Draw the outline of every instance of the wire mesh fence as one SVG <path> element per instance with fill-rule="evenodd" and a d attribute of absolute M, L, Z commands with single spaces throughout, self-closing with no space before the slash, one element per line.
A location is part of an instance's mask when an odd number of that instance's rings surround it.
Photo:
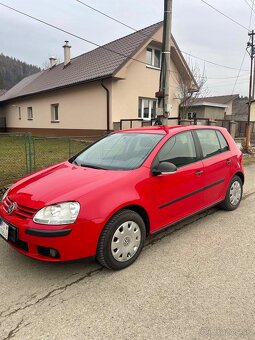
<path fill-rule="evenodd" d="M 99 138 L 95 136 L 94 138 L 88 137 L 56 138 L 58 137 L 32 137 L 31 134 L 22 134 L 0 133 L 0 188 L 5 186 L 28 174 L 68 159 L 83 149 L 94 140 Z"/>

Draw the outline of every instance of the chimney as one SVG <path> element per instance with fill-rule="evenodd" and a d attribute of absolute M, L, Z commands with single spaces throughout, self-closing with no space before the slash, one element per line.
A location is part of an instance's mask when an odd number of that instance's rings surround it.
<path fill-rule="evenodd" d="M 64 50 L 64 67 L 68 65 L 69 64 L 71 59 L 70 54 L 70 52 L 71 46 L 68 45 L 69 41 L 65 41 L 65 45 L 63 46 Z"/>
<path fill-rule="evenodd" d="M 50 64 L 50 68 L 52 68 L 56 65 L 57 61 L 57 59 L 53 56 L 49 58 Z"/>

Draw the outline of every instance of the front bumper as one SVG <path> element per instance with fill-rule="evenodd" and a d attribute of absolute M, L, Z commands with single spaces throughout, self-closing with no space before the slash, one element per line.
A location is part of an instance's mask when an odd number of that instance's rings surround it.
<path fill-rule="evenodd" d="M 21 218 L 18 216 L 7 214 L 1 203 L 0 204 L 0 218 L 9 225 L 10 234 L 7 242 L 14 248 L 21 253 L 30 257 L 40 260 L 54 262 L 68 261 L 88 257 L 95 256 L 99 237 L 103 226 L 103 220 L 83 221 L 78 221 L 72 225 L 58 226 L 52 226 L 35 224 L 31 218 Z"/>

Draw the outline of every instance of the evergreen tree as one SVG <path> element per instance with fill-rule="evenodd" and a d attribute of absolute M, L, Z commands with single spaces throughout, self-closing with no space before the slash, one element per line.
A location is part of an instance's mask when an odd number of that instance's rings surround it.
<path fill-rule="evenodd" d="M 38 72 L 41 70 L 38 66 L 30 65 L 15 58 L 10 57 L 6 56 L 1 53 L 0 56 L 0 89 L 9 89 L 19 82 L 21 80 L 26 77 L 30 75 Z"/>

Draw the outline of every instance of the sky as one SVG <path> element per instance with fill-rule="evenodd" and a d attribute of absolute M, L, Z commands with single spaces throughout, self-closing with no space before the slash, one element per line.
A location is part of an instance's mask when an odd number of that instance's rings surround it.
<path fill-rule="evenodd" d="M 195 67 L 199 67 L 202 73 L 204 69 L 207 78 L 206 85 L 209 95 L 239 94 L 243 96 L 248 95 L 249 83 L 250 58 L 246 50 L 248 39 L 248 28 L 255 29 L 255 0 L 206 0 L 205 1 L 230 18 L 224 16 L 207 5 L 201 0 L 173 0 L 172 32 L 181 50 L 192 55 L 193 57 L 183 54 L 187 61 Z M 72 58 L 95 48 L 95 46 L 10 10 L 0 5 L 0 53 L 7 55 L 44 68 L 50 56 L 54 56 L 63 62 L 63 44 L 66 39 L 72 47 L 71 52 Z M 83 5 L 76 0 L 0 0 L 0 2 L 45 21 L 100 45 L 134 32 L 133 31 Z M 85 3 L 103 12 L 136 29 L 141 29 L 162 20 L 163 14 L 164 0 L 81 0 Z M 228 67 L 216 66 L 200 59 L 223 65 Z M 254 12 L 250 9 L 254 1 Z M 241 66 L 239 79 L 237 77 Z"/>

